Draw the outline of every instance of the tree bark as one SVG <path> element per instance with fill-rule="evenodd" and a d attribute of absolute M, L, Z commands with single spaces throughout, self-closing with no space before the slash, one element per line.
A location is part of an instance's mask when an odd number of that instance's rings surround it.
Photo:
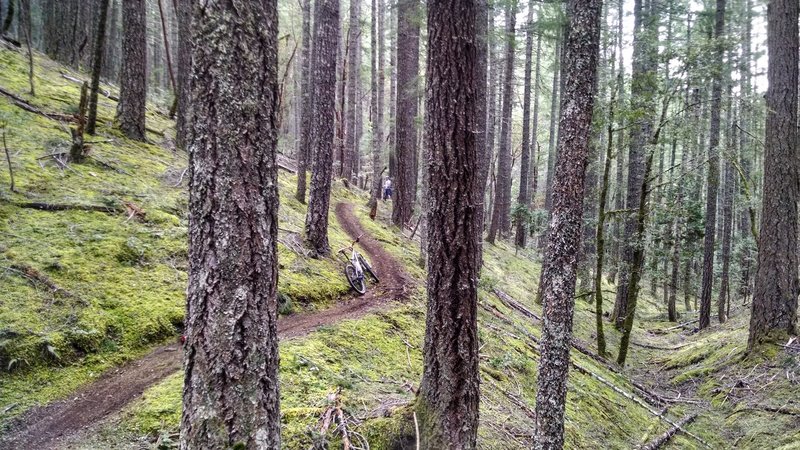
<path fill-rule="evenodd" d="M 360 34 L 360 0 L 350 0 L 347 45 L 347 71 L 345 121 L 345 134 L 344 151 L 342 157 L 342 170 L 341 175 L 345 180 L 353 182 L 357 167 L 358 140 L 357 135 L 357 116 L 358 88 L 360 77 L 360 72 L 358 63 Z"/>
<path fill-rule="evenodd" d="M 557 158 L 556 139 L 558 122 L 559 90 L 559 78 L 561 66 L 561 43 L 559 39 L 555 44 L 555 53 L 552 84 L 551 97 L 548 151 L 547 170 L 545 182 L 545 209 L 549 217 L 552 208 L 552 197 L 553 175 Z M 547 241 L 546 228 L 539 237 L 539 243 L 540 249 L 544 250 Z M 558 39 L 561 38 L 562 33 L 557 33 Z"/>
<path fill-rule="evenodd" d="M 751 350 L 766 340 L 777 338 L 782 334 L 797 334 L 797 311 L 800 286 L 798 279 L 798 214 L 797 203 L 800 197 L 797 161 L 798 147 L 798 57 L 800 46 L 798 39 L 798 18 L 800 6 L 796 0 L 771 0 L 768 6 L 767 18 L 768 52 L 769 60 L 767 73 L 769 85 L 766 97 L 767 110 L 765 140 L 763 206 L 755 286 L 752 303 L 748 345 Z"/>
<path fill-rule="evenodd" d="M 538 166 L 539 148 L 538 144 L 539 116 L 539 102 L 541 79 L 541 57 L 542 31 L 537 33 L 535 65 L 533 83 L 533 88 L 534 92 L 533 97 L 533 119 L 531 132 L 530 151 L 530 173 L 529 178 L 531 183 L 529 198 L 530 198 L 529 207 L 532 210 L 536 209 L 537 205 L 536 199 L 538 187 Z"/>
<path fill-rule="evenodd" d="M 636 0 L 634 6 L 634 29 L 633 58 L 631 88 L 631 109 L 634 116 L 638 117 L 638 121 L 631 126 L 629 147 L 626 207 L 627 211 L 638 211 L 644 182 L 645 162 L 645 155 L 653 127 L 654 96 L 657 91 L 656 80 L 657 37 L 658 23 L 656 14 L 644 5 L 642 0 Z M 636 214 L 627 213 L 625 220 L 621 259 L 619 263 L 617 277 L 617 293 L 612 318 L 617 328 L 621 328 L 627 314 L 629 298 L 628 285 L 633 272 L 642 268 L 633 265 L 635 249 L 643 245 L 643 235 L 638 233 L 638 223 Z"/>
<path fill-rule="evenodd" d="M 330 252 L 330 246 L 328 240 L 328 215 L 331 187 L 336 93 L 337 45 L 339 38 L 339 0 L 316 0 L 314 9 L 312 64 L 313 110 L 312 120 L 314 128 L 311 150 L 312 169 L 308 208 L 305 223 L 305 241 L 315 257 L 327 256 Z"/>
<path fill-rule="evenodd" d="M 476 115 L 475 130 L 475 143 L 477 155 L 477 178 L 475 199 L 478 203 L 475 231 L 480 249 L 477 254 L 478 262 L 477 266 L 480 272 L 482 265 L 482 251 L 483 233 L 485 221 L 485 204 L 489 162 L 491 151 L 488 129 L 488 116 L 489 104 L 487 84 L 488 78 L 489 47 L 488 30 L 488 15 L 489 9 L 487 0 L 476 0 L 476 40 L 477 46 L 475 64 L 476 79 L 475 90 Z"/>
<path fill-rule="evenodd" d="M 714 270 L 715 239 L 719 177 L 719 158 L 720 120 L 722 95 L 723 71 L 723 45 L 722 41 L 725 29 L 725 16 L 726 0 L 716 0 L 714 54 L 715 71 L 712 83 L 712 95 L 709 150 L 708 161 L 705 227 L 703 269 L 700 303 L 700 314 L 699 327 L 701 330 L 710 326 L 710 317 Z"/>
<path fill-rule="evenodd" d="M 565 44 L 564 73 L 565 79 L 558 146 L 561 157 L 557 164 L 553 190 L 553 208 L 549 226 L 547 247 L 542 270 L 542 296 L 544 300 L 544 316 L 539 374 L 537 382 L 535 449 L 561 449 L 564 443 L 564 419 L 574 306 L 574 297 L 577 267 L 577 256 L 580 250 L 585 172 L 588 161 L 589 143 L 596 85 L 602 9 L 601 0 L 568 0 L 567 7 L 569 30 Z"/>
<path fill-rule="evenodd" d="M 383 142 L 384 138 L 383 131 L 384 70 L 384 44 L 383 35 L 384 31 L 383 10 L 383 0 L 372 0 L 372 25 L 371 48 L 371 71 L 372 85 L 371 114 L 373 130 L 372 181 L 370 205 L 372 212 L 376 211 L 378 202 L 381 198 L 382 182 L 382 168 Z"/>
<path fill-rule="evenodd" d="M 531 77 L 533 50 L 534 16 L 535 6 L 533 1 L 529 1 L 528 10 L 528 17 L 525 55 L 526 53 L 523 93 L 523 121 L 520 166 L 520 181 L 517 202 L 517 209 L 515 243 L 516 247 L 525 248 L 527 240 L 527 227 L 525 221 L 520 213 L 528 208 L 530 201 L 529 182 L 531 155 L 530 130 Z"/>
<path fill-rule="evenodd" d="M 512 123 L 513 83 L 515 35 L 515 23 L 517 4 L 517 0 L 512 0 L 507 3 L 505 16 L 506 20 L 506 40 L 505 63 L 501 120 L 501 127 L 499 141 L 495 195 L 490 227 L 487 242 L 494 243 L 498 234 L 502 237 L 508 236 L 510 228 L 511 183 L 512 171 L 511 163 L 512 155 L 511 129 Z"/>
<path fill-rule="evenodd" d="M 297 161 L 297 181 L 295 197 L 300 203 L 305 203 L 306 199 L 307 173 L 309 167 L 310 151 L 313 141 L 313 128 L 312 119 L 314 99 L 313 94 L 311 63 L 312 46 L 311 33 L 311 0 L 302 0 L 302 36 L 301 67 L 301 81 L 300 128 L 300 143 Z"/>
<path fill-rule="evenodd" d="M 103 59 L 106 34 L 106 24 L 110 0 L 99 0 L 100 3 L 98 23 L 94 53 L 91 86 L 91 92 L 89 102 L 89 108 L 87 128 L 87 132 L 91 135 L 95 134 L 97 115 L 97 107 L 100 78 L 103 66 Z"/>
<path fill-rule="evenodd" d="M 146 27 L 146 0 L 123 0 L 123 27 L 122 64 L 120 76 L 120 99 L 117 110 L 117 120 L 121 131 L 128 137 L 135 140 L 144 141 L 146 137 L 145 132 L 145 107 L 147 92 L 146 65 L 147 40 Z"/>
<path fill-rule="evenodd" d="M 418 104 L 417 99 L 418 87 L 420 27 L 418 17 L 420 5 L 419 0 L 399 0 L 397 8 L 397 93 L 395 114 L 396 132 L 395 142 L 396 166 L 396 176 L 393 202 L 392 221 L 395 225 L 402 228 L 409 222 L 412 216 L 416 187 L 414 170 L 417 150 L 417 137 L 415 121 L 418 113 Z"/>
<path fill-rule="evenodd" d="M 450 0 L 428 3 L 428 45 L 426 119 L 426 147 L 429 151 L 428 166 L 429 200 L 428 215 L 428 255 L 430 267 L 427 280 L 428 303 L 426 319 L 426 334 L 423 352 L 423 375 L 415 408 L 420 421 L 420 448 L 466 450 L 477 449 L 479 390 L 479 343 L 477 325 L 478 262 L 479 242 L 475 228 L 478 224 L 477 179 L 478 152 L 474 131 L 478 118 L 476 112 L 476 85 L 480 79 L 475 68 L 477 54 L 476 21 L 479 8 L 476 0 Z"/>
<path fill-rule="evenodd" d="M 277 256 L 278 202 L 276 154 L 278 114 L 278 21 L 277 0 L 259 2 L 207 2 L 203 8 L 194 8 L 192 17 L 194 126 L 192 137 L 189 236 L 189 285 L 187 299 L 183 405 L 180 442 L 182 449 L 213 448 L 280 449 L 280 421 L 278 379 L 277 288 L 278 266 Z"/>

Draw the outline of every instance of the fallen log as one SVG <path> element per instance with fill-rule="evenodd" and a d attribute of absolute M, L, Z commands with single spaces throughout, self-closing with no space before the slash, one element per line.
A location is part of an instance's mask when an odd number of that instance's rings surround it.
<path fill-rule="evenodd" d="M 697 415 L 696 413 L 685 417 L 678 422 L 671 428 L 667 431 L 649 443 L 640 448 L 642 450 L 657 450 L 669 441 L 669 440 L 686 426 L 692 423 L 696 419 Z"/>
<path fill-rule="evenodd" d="M 119 207 L 112 205 L 75 204 L 65 204 L 38 202 L 13 202 L 12 205 L 17 207 L 29 209 L 35 209 L 45 211 L 64 211 L 71 210 L 88 211 L 108 213 L 117 213 L 123 211 Z"/>
<path fill-rule="evenodd" d="M 15 94 L 1 87 L 0 88 L 0 94 L 1 94 L 11 99 L 11 103 L 20 108 L 29 112 L 40 115 L 55 120 L 71 122 L 75 120 L 75 116 L 58 113 L 46 112 L 34 106 L 27 101 Z"/>

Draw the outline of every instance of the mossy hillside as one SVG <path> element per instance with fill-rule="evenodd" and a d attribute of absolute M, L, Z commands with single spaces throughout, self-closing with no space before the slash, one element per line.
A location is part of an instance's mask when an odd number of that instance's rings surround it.
<path fill-rule="evenodd" d="M 281 387 L 284 448 L 307 448 L 319 437 L 319 419 L 328 406 L 327 394 L 339 391 L 346 411 L 351 415 L 354 429 L 368 438 L 372 449 L 388 448 L 395 439 L 413 432 L 410 410 L 421 374 L 424 333 L 424 294 L 420 293 L 406 304 L 381 313 L 327 327 L 304 337 L 281 343 Z M 500 313 L 504 320 L 480 308 L 482 402 L 479 437 L 482 448 L 500 449 L 525 448 L 534 425 L 530 415 L 534 407 L 538 357 L 525 333 L 539 336 L 539 325 L 503 305 L 490 290 L 490 286 L 518 294 L 521 301 L 539 313 L 532 296 L 522 294 L 534 292 L 538 281 L 538 265 L 502 244 L 486 250 L 484 278 L 493 273 L 496 281 L 482 283 L 479 302 Z M 594 377 L 571 371 L 567 411 L 567 443 L 569 448 L 632 448 L 669 427 L 638 404 L 617 393 Z M 179 418 L 181 377 L 177 375 L 146 393 L 142 400 L 129 407 L 113 425 L 114 430 L 125 430 L 122 438 L 109 429 L 101 433 L 103 444 L 121 448 L 132 442 L 153 441 L 176 432 Z M 409 240 L 383 220 L 372 222 L 366 216 L 366 197 L 356 197 L 351 193 L 348 198 L 353 203 L 363 226 L 376 236 L 419 280 L 420 270 L 414 268 L 419 258 L 418 243 Z M 573 358 L 578 364 L 627 392 L 634 392 L 627 378 L 574 351 Z M 581 306 L 579 318 L 593 323 L 594 317 Z M 86 449 L 99 445 L 96 440 L 85 444 Z M 344 194 L 336 192 L 336 198 L 343 198 Z M 336 449 L 336 437 L 330 437 Z"/>
<path fill-rule="evenodd" d="M 87 138 L 92 144 L 88 162 L 62 168 L 48 155 L 69 150 L 68 125 L 21 109 L 0 95 L 0 132 L 5 132 L 14 171 L 17 192 L 11 192 L 9 174 L 4 163 L 0 175 L 0 272 L 4 286 L 0 299 L 0 424 L 31 406 L 63 396 L 114 365 L 138 356 L 153 344 L 174 338 L 181 326 L 185 307 L 187 219 L 187 157 L 170 147 L 170 135 L 149 134 L 150 144 L 126 140 L 112 126 L 115 103 L 102 96 L 99 103 L 100 121 L 97 136 Z M 305 207 L 291 198 L 295 179 L 282 172 L 279 177 L 281 191 L 279 261 L 279 290 L 283 313 L 317 308 L 348 292 L 347 282 L 340 273 L 340 263 L 332 259 L 313 260 L 297 253 L 298 232 L 303 228 Z M 79 85 L 61 77 L 61 71 L 78 78 L 89 78 L 35 54 L 37 97 L 27 95 L 27 63 L 21 53 L 0 49 L 0 85 L 46 112 L 70 113 L 78 103 Z M 28 201 L 78 205 L 102 205 L 119 209 L 110 213 L 75 210 L 47 212 L 15 206 Z M 148 108 L 148 128 L 167 129 L 173 124 L 151 104 Z M 333 246 L 344 246 L 348 239 L 331 215 L 331 240 Z M 29 268 L 61 289 L 57 293 L 24 273 Z M 347 191 L 337 186 L 333 197 L 347 199 Z M 103 89 L 114 91 L 114 86 L 103 85 Z"/>

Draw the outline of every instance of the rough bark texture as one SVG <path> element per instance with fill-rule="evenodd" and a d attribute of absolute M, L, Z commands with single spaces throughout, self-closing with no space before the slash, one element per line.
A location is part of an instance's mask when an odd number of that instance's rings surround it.
<path fill-rule="evenodd" d="M 717 317 L 721 324 L 727 320 L 727 307 L 730 301 L 730 267 L 731 245 L 733 226 L 733 200 L 735 187 L 734 170 L 730 158 L 724 158 L 724 179 L 723 190 L 721 194 L 722 232 L 722 247 L 721 251 L 722 271 L 720 282 L 720 290 L 717 303 Z M 733 146 L 737 139 L 735 127 L 731 125 L 727 134 L 727 150 L 730 155 L 735 155 L 736 151 Z M 725 119 L 728 124 L 736 123 L 735 119 L 731 120 L 731 102 L 728 102 L 728 112 Z M 728 85 L 728 97 L 732 98 L 732 86 Z"/>
<path fill-rule="evenodd" d="M 488 89 L 487 91 L 489 50 L 488 43 L 488 0 L 476 0 L 476 42 L 477 48 L 474 68 L 476 73 L 475 95 L 476 111 L 475 134 L 475 143 L 477 155 L 477 173 L 476 194 L 475 198 L 478 206 L 475 233 L 481 248 L 478 252 L 478 269 L 482 267 L 482 239 L 485 220 L 484 205 L 488 174 L 488 162 L 490 151 L 487 129 L 488 119 Z"/>
<path fill-rule="evenodd" d="M 719 157 L 720 123 L 722 94 L 723 60 L 723 44 L 721 40 L 725 30 L 725 14 L 726 0 L 717 0 L 715 18 L 715 41 L 714 58 L 715 70 L 712 85 L 712 96 L 707 181 L 703 267 L 702 282 L 700 302 L 700 313 L 699 328 L 704 329 L 710 325 L 710 317 L 714 271 L 714 263 L 716 228 L 717 203 L 719 180 Z"/>
<path fill-rule="evenodd" d="M 87 123 L 87 132 L 91 135 L 95 134 L 97 115 L 97 106 L 99 86 L 103 64 L 104 48 L 106 33 L 106 25 L 110 0 L 100 0 L 98 15 L 98 29 L 96 35 L 96 41 L 94 51 L 90 98 L 89 101 L 89 109 Z"/>
<path fill-rule="evenodd" d="M 526 42 L 526 47 L 525 51 L 526 55 L 523 89 L 523 121 L 520 166 L 520 182 L 517 203 L 517 208 L 527 208 L 530 201 L 529 184 L 530 167 L 531 159 L 530 126 L 531 78 L 533 45 L 533 23 L 535 10 L 533 1 L 529 1 L 529 5 Z M 516 218 L 515 246 L 525 248 L 527 240 L 527 229 L 525 221 L 520 217 Z"/>
<path fill-rule="evenodd" d="M 313 114 L 312 121 L 314 129 L 311 150 L 312 168 L 308 208 L 305 223 L 306 244 L 316 256 L 324 256 L 331 253 L 327 234 L 331 185 L 336 94 L 337 42 L 339 38 L 339 0 L 316 0 L 314 8 L 314 23 L 312 59 Z"/>
<path fill-rule="evenodd" d="M 751 349 L 774 333 L 797 334 L 797 311 L 800 288 L 798 281 L 798 215 L 797 202 L 800 197 L 797 161 L 798 150 L 798 50 L 798 10 L 800 6 L 796 0 L 772 0 L 768 7 L 768 50 L 769 54 L 768 77 L 769 85 L 766 97 L 767 109 L 764 166 L 764 185 L 761 230 L 759 237 L 759 249 L 748 344 Z"/>
<path fill-rule="evenodd" d="M 474 66 L 477 55 L 476 22 L 478 7 L 476 0 L 447 0 L 428 3 L 428 47 L 426 117 L 426 147 L 428 151 L 429 204 L 427 217 L 429 234 L 428 245 L 429 270 L 427 281 L 428 300 L 423 358 L 424 368 L 416 405 L 420 426 L 420 448 L 466 450 L 477 448 L 479 392 L 479 342 L 477 328 L 478 253 L 480 249 L 476 231 L 479 205 L 477 201 L 477 150 L 474 130 L 477 121 L 475 88 L 479 78 Z"/>
<path fill-rule="evenodd" d="M 278 22 L 277 1 L 235 3 L 209 2 L 192 10 L 194 129 L 191 146 L 191 167 L 189 249 L 189 282 L 186 318 L 185 372 L 181 434 L 181 449 L 217 448 L 275 449 L 280 447 L 280 425 L 278 377 L 277 308 L 276 292 L 278 271 L 277 253 L 278 201 L 276 154 L 278 113 L 277 44 Z"/>
<path fill-rule="evenodd" d="M 511 164 L 512 160 L 511 138 L 513 91 L 513 79 L 515 36 L 516 0 L 512 0 L 507 3 L 505 16 L 506 20 L 506 34 L 505 65 L 503 87 L 501 119 L 501 126 L 498 151 L 495 194 L 490 227 L 487 241 L 494 243 L 499 232 L 502 237 L 508 236 L 510 229 L 511 186 L 512 170 Z"/>
<path fill-rule="evenodd" d="M 571 342 L 578 254 L 580 249 L 585 172 L 588 161 L 589 144 L 596 83 L 602 9 L 600 0 L 569 0 L 566 5 L 570 31 L 565 42 L 564 72 L 565 78 L 558 144 L 559 153 L 563 156 L 558 161 L 553 193 L 553 208 L 549 225 L 547 248 L 542 271 L 544 310 L 541 353 L 536 402 L 536 424 L 534 449 L 561 449 L 564 443 L 564 415 Z"/>
<path fill-rule="evenodd" d="M 345 125 L 344 151 L 342 157 L 342 170 L 341 175 L 345 180 L 352 181 L 355 173 L 357 172 L 358 144 L 357 120 L 359 83 L 360 79 L 359 60 L 360 23 L 359 19 L 360 13 L 360 0 L 350 0 L 347 46 L 347 59 Z"/>
<path fill-rule="evenodd" d="M 631 125 L 628 159 L 628 168 L 626 206 L 627 211 L 635 211 L 639 209 L 645 168 L 645 155 L 653 127 L 654 96 L 657 91 L 656 81 L 657 35 L 658 23 L 656 15 L 643 4 L 643 0 L 636 0 L 634 6 L 634 33 L 631 90 L 631 105 L 632 115 L 638 117 L 638 121 Z M 641 269 L 633 266 L 635 248 L 640 247 L 642 236 L 637 231 L 637 215 L 629 212 L 625 217 L 624 234 L 618 271 L 617 292 L 612 318 L 618 328 L 622 326 L 627 312 L 629 299 L 628 284 L 633 271 Z"/>
<path fill-rule="evenodd" d="M 301 72 L 301 102 L 299 106 L 300 112 L 300 140 L 297 158 L 297 182 L 295 198 L 303 204 L 306 200 L 306 192 L 307 174 L 313 139 L 313 127 L 312 123 L 313 101 L 311 78 L 312 77 L 311 64 L 312 43 L 311 36 L 311 0 L 302 0 L 302 31 Z"/>
<path fill-rule="evenodd" d="M 117 110 L 117 119 L 120 130 L 129 138 L 141 141 L 145 141 L 145 106 L 147 93 L 146 64 L 147 43 L 146 24 L 146 0 L 123 0 L 122 5 L 123 26 L 122 63 L 120 75 L 120 99 Z"/>
<path fill-rule="evenodd" d="M 403 228 L 411 219 L 416 188 L 415 162 L 417 150 L 417 137 L 415 121 L 418 111 L 418 84 L 420 27 L 418 17 L 420 4 L 418 0 L 399 0 L 397 6 L 397 87 L 395 117 L 396 128 L 395 132 L 396 176 L 394 184 L 392 220 L 395 225 Z"/>

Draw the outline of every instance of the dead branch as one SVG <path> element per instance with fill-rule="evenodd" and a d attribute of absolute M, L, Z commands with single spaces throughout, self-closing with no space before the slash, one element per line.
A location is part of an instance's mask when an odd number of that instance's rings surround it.
<path fill-rule="evenodd" d="M 4 89 L 5 88 L 0 87 L 0 93 L 10 99 L 12 104 L 25 110 L 32 113 L 38 114 L 53 120 L 65 121 L 70 122 L 74 120 L 74 116 L 65 114 L 58 113 L 46 112 L 34 106 L 22 98 L 11 92 Z"/>
<path fill-rule="evenodd" d="M 63 78 L 78 84 L 82 84 L 86 81 L 71 76 L 61 71 L 61 75 Z M 118 102 L 120 97 L 115 96 L 109 91 L 101 88 L 100 90 L 103 95 L 109 99 Z"/>
<path fill-rule="evenodd" d="M 494 288 L 493 291 L 496 296 L 507 306 L 518 311 L 527 317 L 539 321 L 543 320 L 542 319 L 523 305 L 515 300 L 511 296 L 497 288 Z"/>
<path fill-rule="evenodd" d="M 54 294 L 64 298 L 77 298 L 77 296 L 71 292 L 59 286 L 45 275 L 32 267 L 21 263 L 16 263 L 4 268 L 9 271 L 16 273 L 23 277 L 36 286 L 42 286 L 50 290 Z M 82 303 L 86 303 L 83 300 Z"/>
<path fill-rule="evenodd" d="M 178 181 L 172 186 L 176 188 L 180 186 L 185 175 L 189 168 L 187 165 L 187 168 L 184 169 L 181 174 Z"/>
<path fill-rule="evenodd" d="M 9 150 L 7 146 L 6 139 L 6 134 L 4 130 L 2 136 L 4 150 L 7 161 L 10 178 L 10 188 L 11 192 L 17 192 L 15 186 L 14 175 Z"/>
<path fill-rule="evenodd" d="M 697 415 L 696 413 L 687 416 L 682 419 L 666 432 L 642 447 L 642 450 L 657 450 L 665 444 L 684 427 L 692 423 L 696 419 Z"/>
<path fill-rule="evenodd" d="M 692 344 L 688 343 L 672 347 L 665 347 L 657 346 L 631 341 L 631 344 L 639 347 L 656 350 L 673 351 L 681 349 L 686 347 Z"/>
<path fill-rule="evenodd" d="M 106 169 L 112 170 L 118 173 L 127 175 L 131 176 L 131 174 L 123 169 L 119 168 L 104 160 L 92 154 L 91 158 L 103 167 L 108 168 Z"/>

